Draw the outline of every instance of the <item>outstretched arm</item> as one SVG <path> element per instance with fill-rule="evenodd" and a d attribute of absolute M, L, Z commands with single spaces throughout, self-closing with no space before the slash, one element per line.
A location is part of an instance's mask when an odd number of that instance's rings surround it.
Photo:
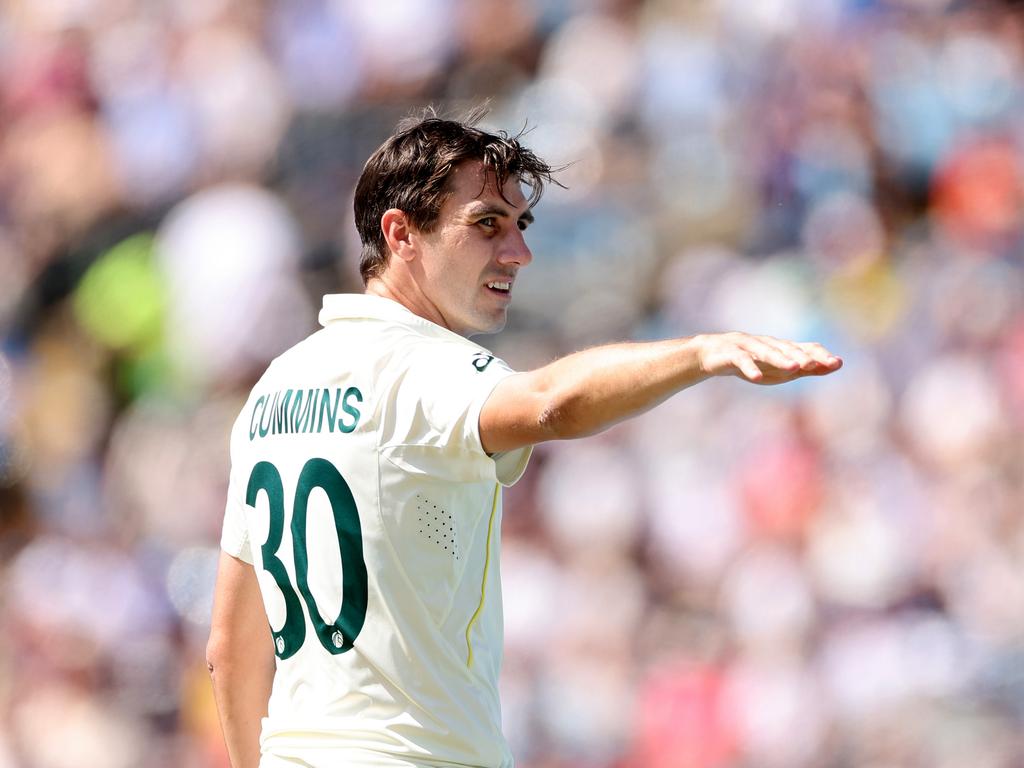
<path fill-rule="evenodd" d="M 497 385 L 480 413 L 480 435 L 485 450 L 493 454 L 548 440 L 574 438 L 594 434 L 626 418 L 642 413 L 679 391 L 712 376 L 733 375 L 758 384 L 778 384 L 805 376 L 828 374 L 840 368 L 843 362 L 819 344 L 794 342 L 740 333 L 723 333 L 654 342 L 612 344 L 588 349 L 559 359 L 539 369 L 510 376 Z"/>
<path fill-rule="evenodd" d="M 207 648 L 207 662 L 212 679 L 216 702 L 232 768 L 256 768 L 260 761 L 260 733 L 262 717 L 266 716 L 275 668 L 273 644 L 254 567 L 222 551 L 220 557 L 209 640 Z"/>

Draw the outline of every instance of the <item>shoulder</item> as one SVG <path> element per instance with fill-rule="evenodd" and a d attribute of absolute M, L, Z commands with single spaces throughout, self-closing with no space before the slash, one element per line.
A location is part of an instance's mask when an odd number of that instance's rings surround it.
<path fill-rule="evenodd" d="M 472 375 L 486 372 L 492 367 L 508 367 L 488 349 L 470 340 L 453 336 L 453 338 L 433 337 L 422 336 L 411 340 L 407 347 L 401 363 L 408 368 L 416 367 L 439 372 L 444 371 L 455 375 L 462 374 Z"/>

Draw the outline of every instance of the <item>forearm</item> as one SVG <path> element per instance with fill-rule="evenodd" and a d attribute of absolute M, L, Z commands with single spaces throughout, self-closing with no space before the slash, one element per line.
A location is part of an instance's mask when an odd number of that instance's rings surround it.
<path fill-rule="evenodd" d="M 207 652 L 207 660 L 222 728 L 233 768 L 256 768 L 261 760 L 259 739 L 262 719 L 266 714 L 275 670 L 274 648 L 254 568 L 248 563 L 223 551 L 220 555 Z"/>
<path fill-rule="evenodd" d="M 545 403 L 540 412 L 540 426 L 554 439 L 574 438 L 596 433 L 620 421 L 648 410 L 677 392 L 701 381 L 710 375 L 701 368 L 698 337 L 651 342 L 614 344 L 589 349 L 569 355 L 528 374 L 534 377 L 533 386 Z"/>
<path fill-rule="evenodd" d="M 233 653 L 225 652 L 221 661 L 210 661 L 210 672 L 221 725 L 224 735 L 232 768 L 257 768 L 260 760 L 260 745 L 259 741 L 262 719 L 266 716 L 274 672 L 273 656 L 269 661 L 261 654 L 253 654 L 252 646 L 248 648 L 239 648 Z"/>

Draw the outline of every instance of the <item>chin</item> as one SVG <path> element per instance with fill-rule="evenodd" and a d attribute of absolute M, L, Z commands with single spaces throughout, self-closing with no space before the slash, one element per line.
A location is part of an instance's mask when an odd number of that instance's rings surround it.
<path fill-rule="evenodd" d="M 474 325 L 467 331 L 463 334 L 467 337 L 492 334 L 500 332 L 505 326 L 507 322 L 507 313 L 502 313 L 501 317 L 495 318 L 491 318 L 489 322 L 482 320 Z"/>

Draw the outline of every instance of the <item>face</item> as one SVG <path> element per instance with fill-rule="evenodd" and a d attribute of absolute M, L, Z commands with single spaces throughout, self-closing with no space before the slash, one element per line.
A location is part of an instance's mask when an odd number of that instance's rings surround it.
<path fill-rule="evenodd" d="M 533 259 L 524 239 L 524 231 L 534 219 L 517 179 L 509 179 L 503 189 L 505 201 L 496 188 L 492 174 L 486 174 L 480 161 L 469 161 L 456 167 L 451 180 L 452 192 L 445 202 L 432 233 L 420 233 L 419 252 L 420 285 L 424 295 L 447 328 L 465 336 L 495 332 L 504 327 L 518 271 Z"/>

